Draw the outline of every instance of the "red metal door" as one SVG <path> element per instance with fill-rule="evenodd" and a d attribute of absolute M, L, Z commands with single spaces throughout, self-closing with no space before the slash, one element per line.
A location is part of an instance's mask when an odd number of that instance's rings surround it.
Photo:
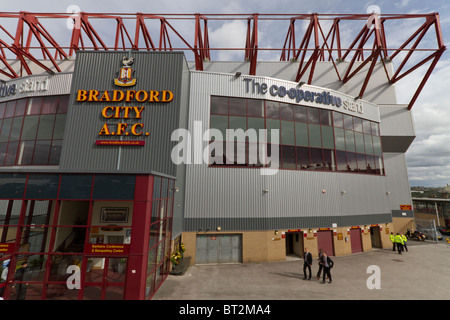
<path fill-rule="evenodd" d="M 362 252 L 362 246 L 361 229 L 359 228 L 354 228 L 356 229 L 351 229 L 350 232 L 351 245 L 352 253 L 355 253 Z"/>
<path fill-rule="evenodd" d="M 329 230 L 319 230 L 317 233 L 318 248 L 323 250 L 322 251 L 322 252 L 326 252 L 328 256 L 334 256 L 333 234 L 333 231 Z"/>

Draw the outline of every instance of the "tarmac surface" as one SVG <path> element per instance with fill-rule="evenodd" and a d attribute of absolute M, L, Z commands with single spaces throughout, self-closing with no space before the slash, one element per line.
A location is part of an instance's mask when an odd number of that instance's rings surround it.
<path fill-rule="evenodd" d="M 169 275 L 151 300 L 392 300 L 450 300 L 450 247 L 445 238 L 438 243 L 428 240 L 424 242 L 408 240 L 408 251 L 401 254 L 388 249 L 375 249 L 371 251 L 344 256 L 331 257 L 335 264 L 331 271 L 333 283 L 320 284 L 322 279 L 318 280 L 314 277 L 319 269 L 315 258 L 312 267 L 313 279 L 303 281 L 303 259 L 288 257 L 286 261 L 263 263 L 211 265 L 194 265 L 189 267 L 183 276 Z M 373 287 L 379 283 L 379 288 Z"/>

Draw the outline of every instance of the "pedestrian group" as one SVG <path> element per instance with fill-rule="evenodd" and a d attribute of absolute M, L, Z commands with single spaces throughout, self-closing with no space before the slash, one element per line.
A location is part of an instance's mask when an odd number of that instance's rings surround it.
<path fill-rule="evenodd" d="M 395 236 L 392 231 L 390 235 L 390 240 L 392 241 L 393 245 L 393 250 L 394 252 L 397 248 L 398 253 L 401 254 L 405 251 L 408 252 L 407 243 L 407 238 L 404 234 L 400 233 L 402 234 L 397 233 Z"/>
<path fill-rule="evenodd" d="M 319 256 L 318 261 L 319 269 L 315 279 L 319 280 L 322 272 L 323 272 L 322 279 L 322 284 L 326 283 L 326 279 L 328 279 L 328 283 L 332 284 L 331 268 L 333 268 L 334 264 L 333 260 L 325 253 L 327 252 L 322 252 L 322 249 L 319 249 Z M 308 248 L 305 248 L 304 259 L 304 264 L 303 268 L 304 276 L 303 280 L 311 280 L 311 266 L 313 261 L 312 256 Z M 307 278 L 307 270 L 309 275 Z"/>

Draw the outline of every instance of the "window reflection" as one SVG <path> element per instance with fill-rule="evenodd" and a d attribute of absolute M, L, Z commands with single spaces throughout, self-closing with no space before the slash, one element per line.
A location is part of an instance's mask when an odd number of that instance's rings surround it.
<path fill-rule="evenodd" d="M 279 143 L 280 168 L 295 170 L 319 170 L 374 174 L 384 174 L 383 166 L 381 141 L 378 123 L 370 121 L 335 111 L 271 101 L 239 98 L 235 97 L 221 97 L 211 96 L 211 128 L 218 129 L 223 135 L 212 134 L 210 138 L 210 166 L 229 166 L 246 167 L 255 165 L 262 166 L 261 159 L 270 158 L 271 144 Z M 264 129 L 268 131 L 263 139 L 251 143 L 267 143 L 267 147 L 263 149 L 247 145 L 239 149 L 239 143 L 232 142 L 236 137 L 226 135 L 226 129 L 257 130 Z M 271 141 L 273 129 L 279 130 L 280 141 Z M 263 151 L 263 155 L 256 160 L 250 161 L 255 150 Z M 233 156 L 227 157 L 227 150 L 233 151 Z M 223 149 L 217 148 L 223 140 Z M 262 165 L 270 167 L 270 163 Z"/>

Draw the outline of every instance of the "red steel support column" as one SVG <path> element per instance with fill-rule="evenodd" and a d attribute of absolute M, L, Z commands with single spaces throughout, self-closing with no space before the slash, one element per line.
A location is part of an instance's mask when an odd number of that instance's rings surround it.
<path fill-rule="evenodd" d="M 133 215 L 130 247 L 127 270 L 125 294 L 125 300 L 145 300 L 145 291 L 147 271 L 147 261 L 148 247 L 150 224 L 152 203 L 153 185 L 153 176 L 147 175 L 137 175 L 135 185 L 135 193 L 133 209 Z"/>

